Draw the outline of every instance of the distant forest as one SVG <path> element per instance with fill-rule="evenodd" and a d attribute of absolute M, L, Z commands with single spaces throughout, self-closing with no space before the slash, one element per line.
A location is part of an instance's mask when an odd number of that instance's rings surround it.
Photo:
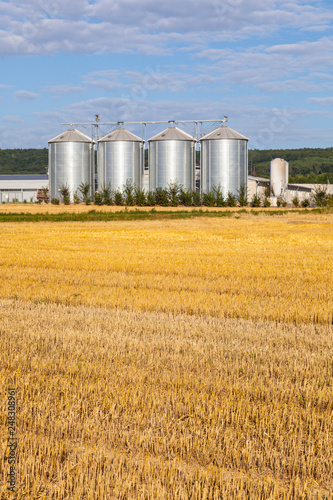
<path fill-rule="evenodd" d="M 48 167 L 48 148 L 42 149 L 6 149 L 0 150 L 0 175 L 46 174 Z"/>
<path fill-rule="evenodd" d="M 318 148 L 302 148 L 304 149 L 278 150 L 249 150 L 249 173 L 254 174 L 258 176 L 269 177 L 270 161 L 275 158 L 282 158 L 289 162 L 289 182 L 300 183 L 315 183 L 326 184 L 328 180 L 333 184 L 333 148 L 320 149 Z M 46 174 L 48 166 L 48 148 L 42 149 L 8 149 L 0 150 L 0 175 L 11 174 Z M 148 161 L 148 151 L 146 151 L 146 165 Z M 199 152 L 197 152 L 197 162 L 199 162 Z"/>

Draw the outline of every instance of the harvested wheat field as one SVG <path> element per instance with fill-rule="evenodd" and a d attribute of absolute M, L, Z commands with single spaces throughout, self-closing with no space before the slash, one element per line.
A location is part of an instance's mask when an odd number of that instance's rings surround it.
<path fill-rule="evenodd" d="M 332 499 L 333 481 L 333 338 L 332 334 L 333 286 L 333 214 L 288 214 L 281 216 L 242 214 L 232 218 L 98 222 L 1 223 L 0 228 L 0 324 L 1 416 L 2 453 L 6 455 L 7 433 L 7 387 L 17 388 L 16 426 L 18 439 L 15 494 L 7 491 L 8 462 L 0 461 L 0 499 L 230 499 Z"/>

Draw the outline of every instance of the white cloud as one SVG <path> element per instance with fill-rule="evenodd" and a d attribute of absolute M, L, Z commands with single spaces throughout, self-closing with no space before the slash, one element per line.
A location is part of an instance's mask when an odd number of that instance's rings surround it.
<path fill-rule="evenodd" d="M 30 91 L 24 90 L 17 90 L 14 95 L 16 99 L 29 100 L 35 99 L 38 98 L 38 94 L 35 93 Z"/>
<path fill-rule="evenodd" d="M 20 117 L 15 115 L 6 115 L 2 117 L 2 121 L 10 123 L 23 123 L 24 120 Z"/>
<path fill-rule="evenodd" d="M 43 88 L 43 91 L 49 93 L 56 95 L 62 95 L 75 94 L 80 93 L 85 91 L 86 90 L 82 87 L 78 86 L 74 86 L 70 84 L 64 84 L 60 85 L 50 85 Z"/>
<path fill-rule="evenodd" d="M 311 82 L 310 77 L 300 77 L 298 78 L 290 79 L 282 80 L 284 79 L 279 80 L 260 82 L 256 84 L 257 88 L 267 93 L 290 92 L 306 92 L 323 91 L 323 86 L 319 82 L 317 83 Z"/>
<path fill-rule="evenodd" d="M 147 31 L 154 32 L 159 31 L 163 32 L 213 31 L 219 32 L 236 30 L 240 32 L 249 27 L 255 28 L 261 25 L 261 30 L 274 28 L 278 29 L 282 24 L 297 27 L 303 27 L 326 24 L 332 18 L 332 14 L 319 6 L 315 7 L 312 2 L 302 2 L 301 6 L 297 0 L 281 0 L 277 2 L 273 0 L 209 0 L 205 2 L 201 0 L 171 0 L 167 3 L 157 3 L 153 0 L 143 0 L 139 1 L 127 0 L 97 0 L 90 5 L 90 19 L 102 19 L 109 22 L 126 26 L 139 26 Z"/>
<path fill-rule="evenodd" d="M 205 72 L 197 71 L 195 67 L 191 68 L 187 68 L 181 67 L 182 71 L 174 71 L 174 68 L 166 67 L 161 68 L 159 65 L 149 67 L 149 65 L 141 71 L 130 71 L 125 69 L 119 70 L 102 71 L 89 74 L 83 80 L 84 84 L 105 91 L 114 93 L 115 91 L 123 97 L 129 97 L 134 99 L 141 98 L 146 98 L 154 92 L 159 91 L 165 93 L 182 93 L 187 91 L 193 87 L 207 86 L 207 84 L 221 81 L 221 76 L 220 78 L 210 75 Z"/>
<path fill-rule="evenodd" d="M 21 0 L 15 4 L 2 2 L 4 6 L 0 20 L 0 53 L 4 55 L 13 54 L 50 54 L 60 51 L 67 51 L 73 53 L 101 53 L 138 51 L 146 54 L 171 53 L 174 43 L 183 47 L 203 46 L 208 43 L 249 38 L 255 35 L 266 36 L 287 27 L 294 29 L 330 29 L 333 18 L 333 12 L 319 3 L 315 5 L 309 1 L 300 3 L 296 0 L 214 0 L 203 1 L 199 0 L 171 0 L 167 3 L 159 3 L 154 0 L 96 0 L 91 2 L 76 0 L 65 2 L 61 0 L 33 0 L 29 2 Z"/>
<path fill-rule="evenodd" d="M 186 36 L 177 34 L 144 34 L 136 27 L 130 27 L 125 30 L 121 27 L 105 23 L 92 24 L 84 20 L 72 22 L 61 19 L 45 19 L 33 25 L 32 23 L 17 24 L 12 32 L 0 31 L 0 55 L 39 54 L 52 54 L 60 52 L 92 54 L 121 53 L 138 51 L 147 54 L 171 54 L 171 50 L 166 46 L 179 40 L 186 44 Z"/>
<path fill-rule="evenodd" d="M 332 74 L 327 73 L 333 68 L 333 37 L 324 37 L 314 42 L 300 42 L 292 44 L 275 45 L 270 47 L 262 45 L 245 49 L 234 50 L 230 49 L 207 49 L 198 53 L 199 58 L 202 59 L 201 71 L 217 77 L 221 77 L 226 85 L 241 85 L 252 86 L 261 91 L 269 93 L 282 92 L 312 92 L 332 89 Z"/>
<path fill-rule="evenodd" d="M 333 97 L 323 97 L 321 98 L 309 98 L 308 97 L 307 102 L 315 104 L 318 104 L 322 106 L 333 106 Z"/>

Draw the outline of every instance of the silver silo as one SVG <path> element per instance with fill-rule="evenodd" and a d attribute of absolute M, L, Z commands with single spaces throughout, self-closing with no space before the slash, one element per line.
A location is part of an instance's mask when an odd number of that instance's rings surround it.
<path fill-rule="evenodd" d="M 94 192 L 94 179 L 95 161 L 94 142 L 89 137 L 77 130 L 70 129 L 47 142 L 49 145 L 49 175 L 50 199 L 60 197 L 59 189 L 63 186 L 68 186 L 71 198 L 73 201 L 73 193 L 78 190 L 81 183 L 90 183 L 89 197 L 92 197 Z"/>
<path fill-rule="evenodd" d="M 236 195 L 242 184 L 247 185 L 248 159 L 248 138 L 225 126 L 221 126 L 210 133 L 201 138 L 201 192 L 204 193 L 211 191 L 213 186 L 220 185 L 225 195 L 229 191 Z"/>
<path fill-rule="evenodd" d="M 270 162 L 270 178 L 271 188 L 274 197 L 284 196 L 286 192 L 288 184 L 289 174 L 289 163 L 284 160 L 285 159 L 276 158 Z"/>
<path fill-rule="evenodd" d="M 137 187 L 141 187 L 142 183 L 142 178 L 144 166 L 144 140 L 121 127 L 102 138 L 98 142 L 98 185 L 99 189 L 110 184 L 112 189 L 122 189 L 127 180 L 131 180 Z"/>
<path fill-rule="evenodd" d="M 166 188 L 170 182 L 177 182 L 182 185 L 185 189 L 195 189 L 195 183 L 194 173 L 195 167 L 195 138 L 176 127 L 169 127 L 169 128 L 149 139 L 149 189 L 154 190 L 158 187 Z"/>

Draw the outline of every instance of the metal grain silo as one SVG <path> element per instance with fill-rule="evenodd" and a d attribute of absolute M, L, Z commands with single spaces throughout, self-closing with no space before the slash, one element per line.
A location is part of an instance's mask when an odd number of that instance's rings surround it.
<path fill-rule="evenodd" d="M 70 129 L 47 142 L 49 145 L 49 176 L 50 200 L 60 197 L 59 189 L 63 186 L 67 186 L 70 191 L 70 196 L 73 201 L 73 193 L 77 190 L 81 183 L 90 183 L 89 197 L 92 197 L 94 192 L 94 173 L 95 167 L 94 154 L 94 142 L 89 137 L 77 130 Z"/>
<path fill-rule="evenodd" d="M 277 197 L 284 196 L 286 192 L 288 184 L 289 172 L 289 163 L 283 159 L 277 158 L 272 160 L 270 166 L 270 178 L 271 188 L 273 196 Z"/>
<path fill-rule="evenodd" d="M 144 142 L 141 138 L 122 128 L 118 128 L 98 141 L 98 187 L 106 186 L 110 184 L 112 189 L 122 189 L 127 180 L 131 180 L 137 187 L 141 187 L 142 183 L 142 177 L 144 165 L 143 161 L 144 149 Z"/>
<path fill-rule="evenodd" d="M 171 127 L 149 139 L 149 189 L 154 190 L 158 187 L 166 188 L 170 182 L 176 182 L 182 185 L 184 189 L 195 189 L 195 183 L 194 175 L 195 165 L 195 138 L 176 127 Z"/>
<path fill-rule="evenodd" d="M 211 191 L 213 186 L 220 185 L 225 195 L 229 191 L 236 195 L 242 184 L 247 185 L 248 155 L 248 138 L 225 126 L 221 126 L 210 133 L 201 138 L 201 192 L 204 193 Z"/>

